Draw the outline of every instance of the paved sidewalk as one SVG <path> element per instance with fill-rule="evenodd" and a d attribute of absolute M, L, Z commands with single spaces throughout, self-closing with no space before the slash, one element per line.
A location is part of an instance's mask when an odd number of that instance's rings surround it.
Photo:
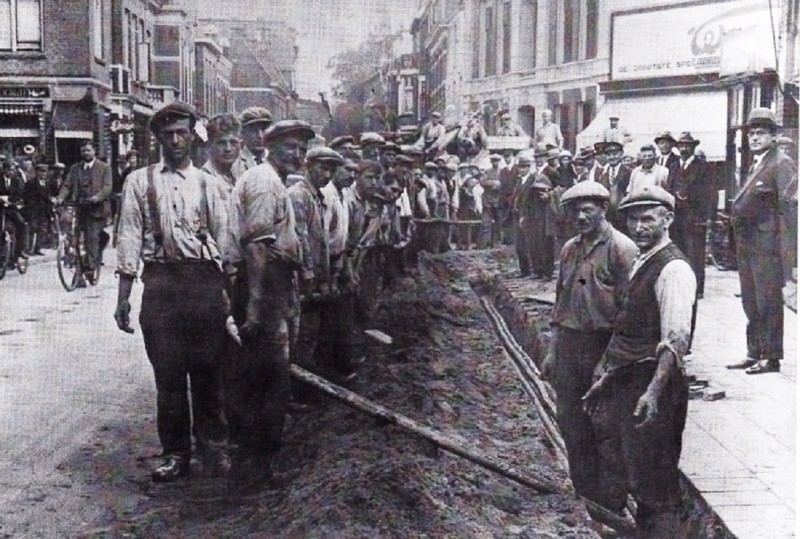
<path fill-rule="evenodd" d="M 785 308 L 785 359 L 780 373 L 749 376 L 740 371 L 728 371 L 724 366 L 746 356 L 745 335 L 746 320 L 739 297 L 734 296 L 740 291 L 737 272 L 722 272 L 708 266 L 705 298 L 700 301 L 693 354 L 687 358 L 687 373 L 709 382 L 712 390 L 724 390 L 725 399 L 711 402 L 700 399 L 691 399 L 687 424 L 683 437 L 682 470 L 734 534 L 741 538 L 768 538 L 795 537 L 795 510 L 796 377 L 797 373 L 797 314 Z"/>

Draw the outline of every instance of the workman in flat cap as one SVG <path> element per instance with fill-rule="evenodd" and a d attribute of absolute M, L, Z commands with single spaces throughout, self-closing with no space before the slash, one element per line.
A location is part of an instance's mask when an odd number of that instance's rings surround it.
<path fill-rule="evenodd" d="M 288 192 L 293 205 L 295 217 L 295 229 L 300 242 L 302 266 L 298 272 L 299 280 L 301 313 L 299 332 L 292 359 L 293 363 L 308 369 L 318 370 L 315 360 L 320 330 L 320 323 L 323 303 L 331 299 L 330 235 L 324 226 L 326 208 L 322 188 L 331 181 L 338 167 L 344 165 L 344 160 L 336 151 L 324 146 L 318 146 L 308 151 L 304 179 L 290 187 Z M 305 384 L 293 382 L 293 397 L 298 404 L 308 406 L 311 402 L 310 390 Z"/>
<path fill-rule="evenodd" d="M 606 507 L 609 503 L 603 497 L 600 485 L 599 454 L 590 419 L 583 408 L 581 399 L 592 385 L 594 370 L 611 338 L 615 319 L 622 304 L 622 297 L 638 248 L 631 239 L 607 222 L 605 215 L 610 195 L 606 188 L 594 181 L 583 181 L 568 189 L 562 194 L 560 202 L 568 218 L 575 223 L 578 234 L 566 242 L 560 253 L 560 266 L 556 287 L 556 302 L 550 318 L 551 334 L 548 352 L 541 366 L 542 377 L 551 383 L 557 394 L 557 421 L 567 449 L 571 479 L 578 493 Z"/>
<path fill-rule="evenodd" d="M 595 370 L 595 382 L 584 398 L 599 445 L 600 463 L 600 500 L 608 508 L 619 513 L 624 508 L 629 493 L 637 502 L 636 525 L 640 537 L 687 537 L 680 519 L 681 500 L 678 467 L 687 412 L 688 388 L 683 361 L 689 342 L 696 285 L 695 276 L 686 258 L 670 240 L 669 228 L 674 218 L 675 198 L 660 186 L 649 186 L 626 195 L 618 209 L 626 218 L 629 234 L 640 251 L 633 265 L 609 344 Z"/>
<path fill-rule="evenodd" d="M 157 393 L 157 424 L 165 461 L 152 472 L 153 482 L 172 482 L 189 474 L 193 432 L 204 471 L 211 474 L 226 474 L 231 466 L 227 451 L 227 425 L 223 410 L 221 378 L 222 357 L 227 348 L 226 318 L 230 315 L 223 273 L 223 255 L 229 217 L 218 180 L 194 167 L 190 158 L 198 115 L 189 104 L 174 102 L 155 112 L 149 127 L 163 148 L 163 161 L 132 172 L 123 187 L 119 223 L 117 252 L 118 298 L 115 319 L 119 329 L 131 333 L 129 297 L 142 261 L 144 289 L 139 319 L 146 351 L 154 371 Z"/>
<path fill-rule="evenodd" d="M 224 113 L 214 117 L 207 123 L 206 128 L 208 140 L 209 158 L 201 169 L 222 181 L 225 188 L 224 192 L 226 196 L 230 193 L 236 183 L 237 177 L 234 171 L 234 166 L 239 158 L 242 140 L 240 135 L 241 125 L 238 119 L 232 113 Z"/>
<path fill-rule="evenodd" d="M 300 313 L 294 277 L 302 262 L 302 248 L 296 232 L 294 210 L 285 183 L 287 176 L 301 171 L 308 141 L 315 136 L 309 124 L 294 120 L 282 120 L 271 125 L 264 137 L 269 153 L 267 162 L 249 169 L 237 180 L 230 197 L 230 240 L 227 252 L 230 262 L 227 266 L 232 282 L 234 318 L 240 329 L 242 343 L 232 376 L 238 381 L 236 394 L 228 400 L 237 413 L 232 420 L 232 433 L 239 446 L 232 474 L 237 489 L 243 492 L 257 490 L 267 484 L 275 468 L 275 459 L 281 447 L 283 430 L 291 393 L 291 385 L 289 373 L 291 343 L 296 336 Z"/>
<path fill-rule="evenodd" d="M 235 177 L 239 177 L 247 170 L 265 162 L 267 158 L 267 148 L 265 136 L 266 132 L 273 123 L 271 113 L 266 108 L 254 106 L 244 109 L 239 119 L 241 126 L 241 135 L 243 144 L 239 156 L 233 166 L 233 173 Z"/>

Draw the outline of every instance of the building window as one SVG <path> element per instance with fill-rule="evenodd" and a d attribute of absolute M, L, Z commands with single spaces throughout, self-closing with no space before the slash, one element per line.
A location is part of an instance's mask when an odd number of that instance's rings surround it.
<path fill-rule="evenodd" d="M 564 0 L 564 17 L 563 21 L 564 29 L 563 35 L 564 41 L 564 53 L 563 62 L 566 63 L 578 60 L 579 40 L 579 27 L 580 17 L 579 0 Z"/>
<path fill-rule="evenodd" d="M 587 0 L 586 40 L 586 59 L 593 59 L 597 57 L 598 41 L 598 29 L 599 13 L 598 0 Z"/>
<path fill-rule="evenodd" d="M 481 52 L 479 46 L 473 47 L 472 64 L 472 78 L 476 79 L 480 77 L 480 58 Z M 476 9 L 473 14 L 472 29 L 472 33 L 473 43 L 478 44 L 480 43 L 480 11 Z"/>
<path fill-rule="evenodd" d="M 9 51 L 38 51 L 42 50 L 41 0 L 0 0 L 0 50 Z"/>
<path fill-rule="evenodd" d="M 105 42 L 104 44 L 104 21 L 103 4 L 102 0 L 94 0 L 92 4 L 93 8 L 93 47 L 95 59 L 104 59 Z"/>
<path fill-rule="evenodd" d="M 532 69 L 536 67 L 536 40 L 537 34 L 536 30 L 537 12 L 537 4 L 536 0 L 523 0 L 521 5 L 519 37 L 520 47 L 520 69 L 524 70 L 528 69 Z"/>
<path fill-rule="evenodd" d="M 502 28 L 503 33 L 502 40 L 502 73 L 508 73 L 511 69 L 511 2 L 506 1 L 503 5 Z"/>
<path fill-rule="evenodd" d="M 556 65 L 557 59 L 557 32 L 558 28 L 557 24 L 558 16 L 558 11 L 557 0 L 548 0 L 547 11 L 547 19 L 548 23 L 547 27 L 548 35 L 548 65 L 551 66 Z"/>
<path fill-rule="evenodd" d="M 485 61 L 484 76 L 491 76 L 496 74 L 496 59 L 497 55 L 496 48 L 496 28 L 493 14 L 493 10 L 490 6 L 485 9 L 485 41 L 486 45 L 485 50 Z"/>

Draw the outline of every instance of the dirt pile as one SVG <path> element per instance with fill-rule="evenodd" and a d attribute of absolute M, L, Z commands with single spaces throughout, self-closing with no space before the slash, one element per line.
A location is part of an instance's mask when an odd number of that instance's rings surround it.
<path fill-rule="evenodd" d="M 542 495 L 462 459 L 438 450 L 431 444 L 325 398 L 313 412 L 291 416 L 279 461 L 278 486 L 246 499 L 230 495 L 223 481 L 196 479 L 175 485 L 151 485 L 148 472 L 157 461 L 158 446 L 154 431 L 154 400 L 151 392 L 132 405 L 123 421 L 98 433 L 83 453 L 64 463 L 76 488 L 102 517 L 86 524 L 81 536 L 292 537 L 597 537 L 583 525 L 584 512 L 577 500 L 555 495 Z M 470 274 L 499 271 L 497 252 L 452 253 L 434 258 L 422 255 L 418 269 L 396 280 L 384 293 L 370 328 L 379 329 L 395 339 L 390 346 L 365 340 L 361 343 L 366 359 L 351 390 L 520 468 L 564 481 L 545 442 L 537 417 L 468 282 Z"/>

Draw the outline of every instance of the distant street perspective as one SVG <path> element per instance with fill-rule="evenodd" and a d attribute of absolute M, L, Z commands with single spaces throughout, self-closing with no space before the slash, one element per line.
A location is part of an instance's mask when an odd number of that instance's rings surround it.
<path fill-rule="evenodd" d="M 679 3 L 636 0 L 307 0 L 77 0 L 0 0 L 0 485 L 0 537 L 406 537 L 769 538 L 796 537 L 798 128 L 800 0 L 702 0 Z"/>

